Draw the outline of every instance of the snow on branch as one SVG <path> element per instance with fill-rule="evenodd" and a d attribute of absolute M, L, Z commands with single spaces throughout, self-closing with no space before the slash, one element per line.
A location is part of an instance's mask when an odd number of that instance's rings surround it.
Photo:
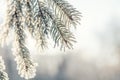
<path fill-rule="evenodd" d="M 7 8 L 6 21 L 4 26 L 3 27 L 4 30 L 1 30 L 0 43 L 0 44 L 4 43 L 4 42 L 8 36 L 8 34 L 11 34 L 11 30 L 14 31 L 13 49 L 13 53 L 15 56 L 15 60 L 17 63 L 17 69 L 20 76 L 25 78 L 26 79 L 34 78 L 36 74 L 36 64 L 31 58 L 31 56 L 29 50 L 26 45 L 26 40 L 27 36 L 26 31 L 27 29 L 31 35 L 36 41 L 37 46 L 42 49 L 45 49 L 47 46 L 49 37 L 51 37 L 53 39 L 55 47 L 57 46 L 63 49 L 69 48 L 69 49 L 73 48 L 73 42 L 76 42 L 73 34 L 70 30 L 70 28 L 73 24 L 75 27 L 77 23 L 79 23 L 81 17 L 81 13 L 78 11 L 71 5 L 66 1 L 62 0 L 42 0 L 44 1 L 38 0 L 7 0 L 8 5 Z"/>

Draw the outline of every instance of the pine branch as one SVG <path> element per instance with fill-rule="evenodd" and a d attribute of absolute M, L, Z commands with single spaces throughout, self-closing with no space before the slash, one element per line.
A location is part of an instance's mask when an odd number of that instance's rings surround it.
<path fill-rule="evenodd" d="M 0 44 L 3 46 L 6 41 L 7 38 L 11 29 L 12 27 L 13 29 L 14 23 L 13 25 L 14 21 L 14 20 L 13 16 L 15 15 L 14 11 L 15 13 L 15 7 L 17 6 L 14 0 L 8 0 L 8 2 L 7 6 L 10 6 L 8 7 L 7 7 L 7 11 L 5 12 L 7 12 L 6 16 L 5 23 L 2 27 L 0 31 Z"/>
<path fill-rule="evenodd" d="M 1 56 L 0 57 L 0 80 L 9 80 L 8 75 L 5 71 L 5 67 L 4 62 Z"/>
<path fill-rule="evenodd" d="M 50 19 L 49 22 L 50 28 L 49 33 L 50 31 L 51 37 L 52 37 L 54 42 L 55 42 L 55 47 L 57 44 L 57 46 L 61 45 L 61 49 L 65 49 L 66 47 L 70 49 L 71 47 L 72 49 L 72 42 L 76 42 L 74 36 L 69 30 L 70 29 L 67 29 L 65 24 L 62 22 L 64 21 L 62 21 L 58 18 L 52 13 L 52 10 L 47 7 L 44 6 L 42 7 L 44 12 L 49 19 Z"/>
<path fill-rule="evenodd" d="M 62 22 L 61 20 L 56 18 L 57 19 L 54 19 L 50 30 L 51 36 L 52 36 L 55 43 L 55 47 L 57 44 L 58 46 L 61 45 L 61 49 L 65 49 L 66 47 L 70 49 L 71 49 L 73 45 L 72 46 L 72 42 L 77 42 L 73 39 L 75 39 L 73 35 L 69 30 L 70 29 L 66 29 L 66 27 Z"/>
<path fill-rule="evenodd" d="M 15 59 L 17 63 L 18 74 L 19 72 L 20 76 L 26 78 L 24 79 L 34 78 L 34 77 L 36 74 L 35 75 L 36 71 L 36 70 L 35 66 L 36 68 L 35 62 L 34 64 L 30 57 L 29 51 L 25 45 L 25 34 L 23 26 L 22 27 L 21 22 L 17 21 L 16 23 L 15 34 L 15 39 L 14 43 L 15 41 L 14 48 L 14 52 L 13 52 L 16 58 Z"/>
<path fill-rule="evenodd" d="M 69 28 L 72 25 L 70 24 L 75 25 L 78 23 L 79 23 L 80 17 L 81 16 L 79 11 L 78 11 L 71 5 L 66 1 L 62 0 L 45 0 L 48 2 L 42 2 L 39 0 L 8 0 L 8 6 L 6 22 L 5 26 L 3 31 L 1 31 L 0 42 L 0 43 L 4 41 L 7 37 L 11 31 L 9 30 L 14 30 L 15 37 L 14 39 L 13 54 L 15 55 L 15 59 L 17 63 L 18 74 L 19 72 L 20 76 L 26 78 L 24 79 L 29 79 L 34 77 L 36 73 L 36 63 L 33 62 L 30 56 L 30 53 L 25 43 L 26 37 L 25 30 L 27 29 L 32 36 L 36 41 L 37 46 L 43 49 L 47 46 L 47 39 L 50 35 L 51 36 L 55 44 L 55 48 L 56 46 L 60 46 L 62 50 L 63 49 L 67 48 L 71 49 L 73 45 L 71 44 L 74 42 L 76 42 L 75 39 L 74 35 L 72 33 Z M 3 70 L 0 74 L 3 74 L 4 71 Z M 4 37 L 1 37 L 2 36 Z"/>
<path fill-rule="evenodd" d="M 45 35 L 46 34 L 47 36 L 49 29 L 49 18 L 47 14 L 45 12 L 45 3 L 42 2 L 38 0 L 36 0 L 36 5 L 35 3 L 36 7 L 37 10 L 36 11 L 36 14 L 33 15 L 37 16 L 40 20 L 42 29 L 43 29 Z"/>
<path fill-rule="evenodd" d="M 58 47 L 61 43 L 61 49 L 65 48 L 63 49 L 67 48 L 66 47 L 70 49 L 71 47 L 72 49 L 72 42 L 75 42 L 74 37 L 74 36 L 69 30 L 68 28 L 67 30 L 65 23 L 64 25 L 63 21 L 58 18 L 57 19 L 57 15 L 56 17 L 55 15 L 50 8 L 46 6 L 41 4 L 42 8 L 41 6 L 41 9 L 44 13 L 47 18 L 49 18 L 48 25 L 49 23 L 49 30 L 50 28 L 49 32 L 51 33 L 51 38 L 52 36 L 54 43 L 55 41 L 55 47 L 57 45 Z M 39 16 L 38 14 L 38 17 L 36 18 L 38 18 L 42 15 Z M 38 28 L 40 27 L 42 26 L 38 26 Z M 37 19 L 35 19 L 37 20 L 39 19 Z"/>
<path fill-rule="evenodd" d="M 23 77 L 27 79 L 32 78 L 35 76 L 36 71 L 35 66 L 36 68 L 35 62 L 34 64 L 30 57 L 29 52 L 29 51 L 25 45 L 25 40 L 26 38 L 24 30 L 25 28 L 23 23 L 23 19 L 22 16 L 23 18 L 23 13 L 21 7 L 22 9 L 21 5 L 22 7 L 21 1 L 15 0 L 14 1 L 15 5 L 16 4 L 14 12 L 14 16 L 13 17 L 14 21 L 13 26 L 14 24 L 15 39 L 14 43 L 15 42 L 13 49 L 14 52 L 13 52 L 15 56 L 17 64 L 18 73 L 19 73 L 21 77 Z"/>
<path fill-rule="evenodd" d="M 49 18 L 45 11 L 46 8 L 44 3 L 37 0 L 36 1 L 36 3 L 34 5 L 34 25 L 35 31 L 34 32 L 34 36 L 37 42 L 37 46 L 42 48 L 42 49 L 46 47 L 47 47 L 46 43 L 47 45 L 46 36 L 48 36 L 49 30 Z"/>
<path fill-rule="evenodd" d="M 0 43 L 2 47 L 3 47 L 3 46 L 6 41 L 9 34 L 10 28 L 6 25 L 7 26 L 3 25 L 6 27 L 2 27 L 0 33 Z"/>
<path fill-rule="evenodd" d="M 47 0 L 49 6 L 50 4 L 51 6 L 51 7 L 54 11 L 55 12 L 55 16 L 59 16 L 57 17 L 60 18 L 61 22 L 62 20 L 66 26 L 66 27 L 70 27 L 71 25 L 71 24 L 75 26 L 76 26 L 77 23 L 79 23 L 81 15 L 81 13 L 74 8 L 73 7 L 73 6 L 66 1 L 64 0 Z"/>
<path fill-rule="evenodd" d="M 33 6 L 33 1 L 31 0 L 25 0 L 27 1 L 23 1 L 23 3 L 24 7 L 23 5 L 24 9 L 23 9 L 25 20 L 24 18 L 25 26 L 27 26 L 28 29 L 31 35 L 34 36 L 34 30 L 35 32 L 34 23 L 34 19 L 33 12 L 33 8 L 32 4 Z"/>

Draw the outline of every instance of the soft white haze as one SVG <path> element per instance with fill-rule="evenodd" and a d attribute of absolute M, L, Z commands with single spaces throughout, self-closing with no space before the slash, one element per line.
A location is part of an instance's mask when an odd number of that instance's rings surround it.
<path fill-rule="evenodd" d="M 120 6 L 120 0 L 67 0 L 82 13 L 81 21 L 81 25 L 78 25 L 75 31 L 74 27 L 72 31 L 73 31 L 76 37 L 78 43 L 74 44 L 74 49 L 72 50 L 68 50 L 65 52 L 76 54 L 78 55 L 76 60 L 82 60 L 87 62 L 91 64 L 94 64 L 101 68 L 111 66 L 117 66 L 119 63 L 119 54 L 120 52 L 118 51 L 120 44 Z M 0 24 L 2 24 L 4 20 L 5 8 L 5 0 L 0 0 Z M 58 53 L 63 53 L 57 50 L 59 50 L 60 49 L 55 49 L 51 47 L 46 51 L 45 52 L 47 55 L 51 53 L 57 54 Z M 62 59 L 60 58 L 58 58 L 58 59 L 54 61 L 53 66 L 54 64 L 58 65 L 61 63 Z M 31 50 L 33 54 L 35 50 L 33 49 L 34 47 L 29 43 L 34 43 L 29 40 L 30 42 L 28 43 L 31 49 Z M 52 71 L 54 67 L 55 69 L 53 72 L 53 73 L 57 71 L 55 67 L 52 66 L 48 68 L 50 68 Z M 54 56 L 56 56 L 55 54 Z M 87 80 L 86 78 L 85 80 Z"/>
<path fill-rule="evenodd" d="M 76 30 L 73 29 L 74 33 L 76 36 L 77 40 L 77 44 L 74 44 L 74 50 L 69 50 L 76 53 L 79 52 L 84 58 L 92 60 L 92 59 L 100 57 L 101 59 L 101 56 L 107 56 L 104 58 L 108 58 L 108 55 L 111 55 L 109 54 L 104 54 L 104 51 L 101 53 L 102 46 L 105 45 L 100 37 L 100 35 L 105 33 L 108 41 L 109 43 L 110 34 L 106 32 L 109 28 L 109 24 L 112 22 L 110 22 L 114 17 L 120 19 L 120 0 L 69 0 L 70 3 L 75 7 L 82 13 L 81 24 L 82 25 L 78 25 Z M 6 5 L 5 0 L 0 0 L 0 23 L 4 23 L 3 22 L 5 15 Z M 56 49 L 56 50 L 51 47 L 46 53 L 49 53 L 49 50 L 52 53 L 58 53 L 58 49 Z M 80 53 L 79 51 L 83 51 L 85 53 Z M 33 42 L 30 42 L 27 44 L 32 45 L 34 44 L 29 44 Z M 110 43 L 107 45 L 110 45 L 111 41 Z M 31 49 L 34 48 L 33 46 Z M 113 60 L 114 58 L 114 57 L 112 58 Z M 35 50 L 30 50 L 33 51 Z M 109 51 L 107 52 L 109 53 Z M 111 56 L 110 59 L 111 60 Z"/>

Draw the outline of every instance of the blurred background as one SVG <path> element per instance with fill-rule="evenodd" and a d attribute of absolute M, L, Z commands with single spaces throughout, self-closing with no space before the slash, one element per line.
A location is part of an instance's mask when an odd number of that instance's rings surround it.
<path fill-rule="evenodd" d="M 38 52 L 34 46 L 32 45 L 34 45 L 31 39 L 28 39 L 28 42 L 29 48 L 31 52 L 31 56 L 39 65 L 37 68 L 37 76 L 33 79 L 29 79 L 32 80 L 120 80 L 120 0 L 68 0 L 69 4 L 70 3 L 82 13 L 81 23 L 82 24 L 77 26 L 77 29 L 72 29 L 77 40 L 77 43 L 74 44 L 74 49 L 72 50 L 67 50 L 64 52 L 59 50 L 59 48 L 53 48 L 52 43 L 53 42 L 49 42 L 50 46 L 48 49 L 42 52 Z M 3 46 L 5 47 L 0 47 L 0 54 L 3 58 L 5 61 L 6 66 L 6 70 L 9 76 L 10 80 L 25 80 L 17 75 L 16 64 L 14 60 L 14 56 L 12 54 L 11 48 L 11 43 L 8 45 Z M 0 22 L 1 26 L 4 22 L 5 18 L 6 3 L 5 0 L 0 0 Z"/>

